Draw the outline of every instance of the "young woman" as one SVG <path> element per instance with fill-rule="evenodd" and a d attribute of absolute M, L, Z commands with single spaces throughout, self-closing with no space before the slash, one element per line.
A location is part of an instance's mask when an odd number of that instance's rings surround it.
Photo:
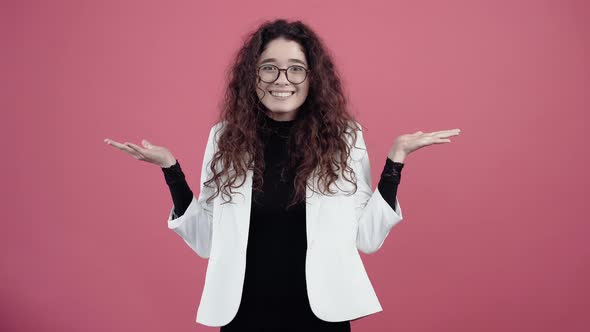
<path fill-rule="evenodd" d="M 199 256 L 209 259 L 202 298 L 197 315 L 197 322 L 211 326 L 221 326 L 221 331 L 350 331 L 350 321 L 382 310 L 363 267 L 358 250 L 368 253 L 377 251 L 393 226 L 403 219 L 396 195 L 404 160 L 411 152 L 428 145 L 450 142 L 448 137 L 460 134 L 458 129 L 424 133 L 420 131 L 398 137 L 389 152 L 376 190 L 372 190 L 369 161 L 360 126 L 347 109 L 339 77 L 333 62 L 318 36 L 304 23 L 277 20 L 264 23 L 246 39 L 233 64 L 219 121 L 211 128 L 201 171 L 201 191 L 197 200 L 186 181 L 178 161 L 167 148 L 142 141 L 143 147 L 127 142 L 123 144 L 108 139 L 104 141 L 140 160 L 161 166 L 174 203 L 168 219 L 168 227 L 178 233 Z"/>

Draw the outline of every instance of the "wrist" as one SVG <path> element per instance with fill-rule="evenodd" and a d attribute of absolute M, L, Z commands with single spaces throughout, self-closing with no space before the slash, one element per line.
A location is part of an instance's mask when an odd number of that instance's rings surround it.
<path fill-rule="evenodd" d="M 163 163 L 161 166 L 160 164 L 161 168 L 169 168 L 174 165 L 176 164 L 176 160 L 175 158 L 173 159 Z"/>
<path fill-rule="evenodd" d="M 388 154 L 388 158 L 395 162 L 402 163 L 403 163 L 407 155 L 401 151 L 393 151 Z"/>

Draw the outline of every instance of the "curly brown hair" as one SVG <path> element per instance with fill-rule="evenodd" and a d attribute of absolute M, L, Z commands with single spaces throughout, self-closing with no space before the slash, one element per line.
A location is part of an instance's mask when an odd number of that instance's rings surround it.
<path fill-rule="evenodd" d="M 318 177 L 318 188 L 320 181 L 323 185 L 322 194 L 338 179 L 338 171 L 342 171 L 345 179 L 353 184 L 356 192 L 356 175 L 347 163 L 351 147 L 347 143 L 346 135 L 352 135 L 352 142 L 356 141 L 359 124 L 347 109 L 347 101 L 342 89 L 340 77 L 328 51 L 319 37 L 305 24 L 300 21 L 289 22 L 283 19 L 263 22 L 257 30 L 248 35 L 235 57 L 227 78 L 228 82 L 218 120 L 224 124 L 222 133 L 217 144 L 218 148 L 213 157 L 210 166 L 213 177 L 203 184 L 209 187 L 215 181 L 216 192 L 206 201 L 209 202 L 221 192 L 231 198 L 231 189 L 241 186 L 244 182 L 236 183 L 238 178 L 244 178 L 248 169 L 254 169 L 253 188 L 261 191 L 264 168 L 263 143 L 257 132 L 267 109 L 261 102 L 256 93 L 257 79 L 256 67 L 260 56 L 269 42 L 279 37 L 297 42 L 302 46 L 310 68 L 308 96 L 298 111 L 288 142 L 290 166 L 296 168 L 295 183 L 295 192 L 291 201 L 287 208 L 304 200 L 308 177 L 316 170 Z M 352 179 L 346 176 L 345 172 L 352 174 Z M 219 162 L 221 166 L 219 173 L 216 169 Z"/>

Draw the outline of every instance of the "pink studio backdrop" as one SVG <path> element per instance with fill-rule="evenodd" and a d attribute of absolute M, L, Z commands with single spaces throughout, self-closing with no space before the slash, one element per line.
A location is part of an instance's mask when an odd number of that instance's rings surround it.
<path fill-rule="evenodd" d="M 139 143 L 144 138 L 171 149 L 182 165 L 192 189 L 198 195 L 200 168 L 208 132 L 218 109 L 228 64 L 245 35 L 265 19 L 280 17 L 303 19 L 318 32 L 334 55 L 355 115 L 368 128 L 366 135 L 375 187 L 388 151 L 398 134 L 459 128 L 463 131 L 449 143 L 422 148 L 407 157 L 398 194 L 405 220 L 394 228 L 379 252 L 361 257 L 385 311 L 353 322 L 353 331 L 588 331 L 590 298 L 590 251 L 586 200 L 589 196 L 588 147 L 590 9 L 587 1 L 364 1 L 360 2 L 324 1 L 271 2 L 267 1 L 71 1 L 15 1 L 2 4 L 3 122 L 3 229 L 0 240 L 0 331 L 217 331 L 194 322 L 203 284 L 207 261 L 198 257 L 165 224 L 172 202 L 160 168 L 137 160 L 102 142 L 104 138 Z"/>

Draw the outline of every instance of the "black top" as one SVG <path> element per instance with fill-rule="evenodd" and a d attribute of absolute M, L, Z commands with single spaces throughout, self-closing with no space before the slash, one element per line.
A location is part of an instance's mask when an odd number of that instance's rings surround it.
<path fill-rule="evenodd" d="M 263 321 L 265 326 L 280 326 L 286 322 L 302 324 L 302 328 L 319 328 L 328 324 L 343 324 L 349 322 L 331 323 L 322 321 L 314 315 L 310 308 L 306 290 L 305 269 L 305 260 L 307 247 L 305 213 L 305 201 L 292 206 L 289 210 L 285 209 L 294 191 L 294 170 L 285 168 L 288 157 L 287 141 L 292 127 L 296 120 L 286 121 L 277 121 L 269 117 L 265 117 L 265 125 L 259 129 L 259 135 L 263 138 L 265 166 L 262 191 L 252 190 L 252 199 L 245 278 L 242 299 L 237 315 L 226 327 L 225 331 L 229 331 L 229 327 L 245 326 L 250 322 L 255 325 Z M 174 206 L 174 215 L 179 216 L 185 212 L 193 198 L 193 194 L 177 161 L 172 167 L 162 169 L 171 193 Z M 386 158 L 385 165 L 377 188 L 389 205 L 395 210 L 395 199 L 403 165 Z"/>

